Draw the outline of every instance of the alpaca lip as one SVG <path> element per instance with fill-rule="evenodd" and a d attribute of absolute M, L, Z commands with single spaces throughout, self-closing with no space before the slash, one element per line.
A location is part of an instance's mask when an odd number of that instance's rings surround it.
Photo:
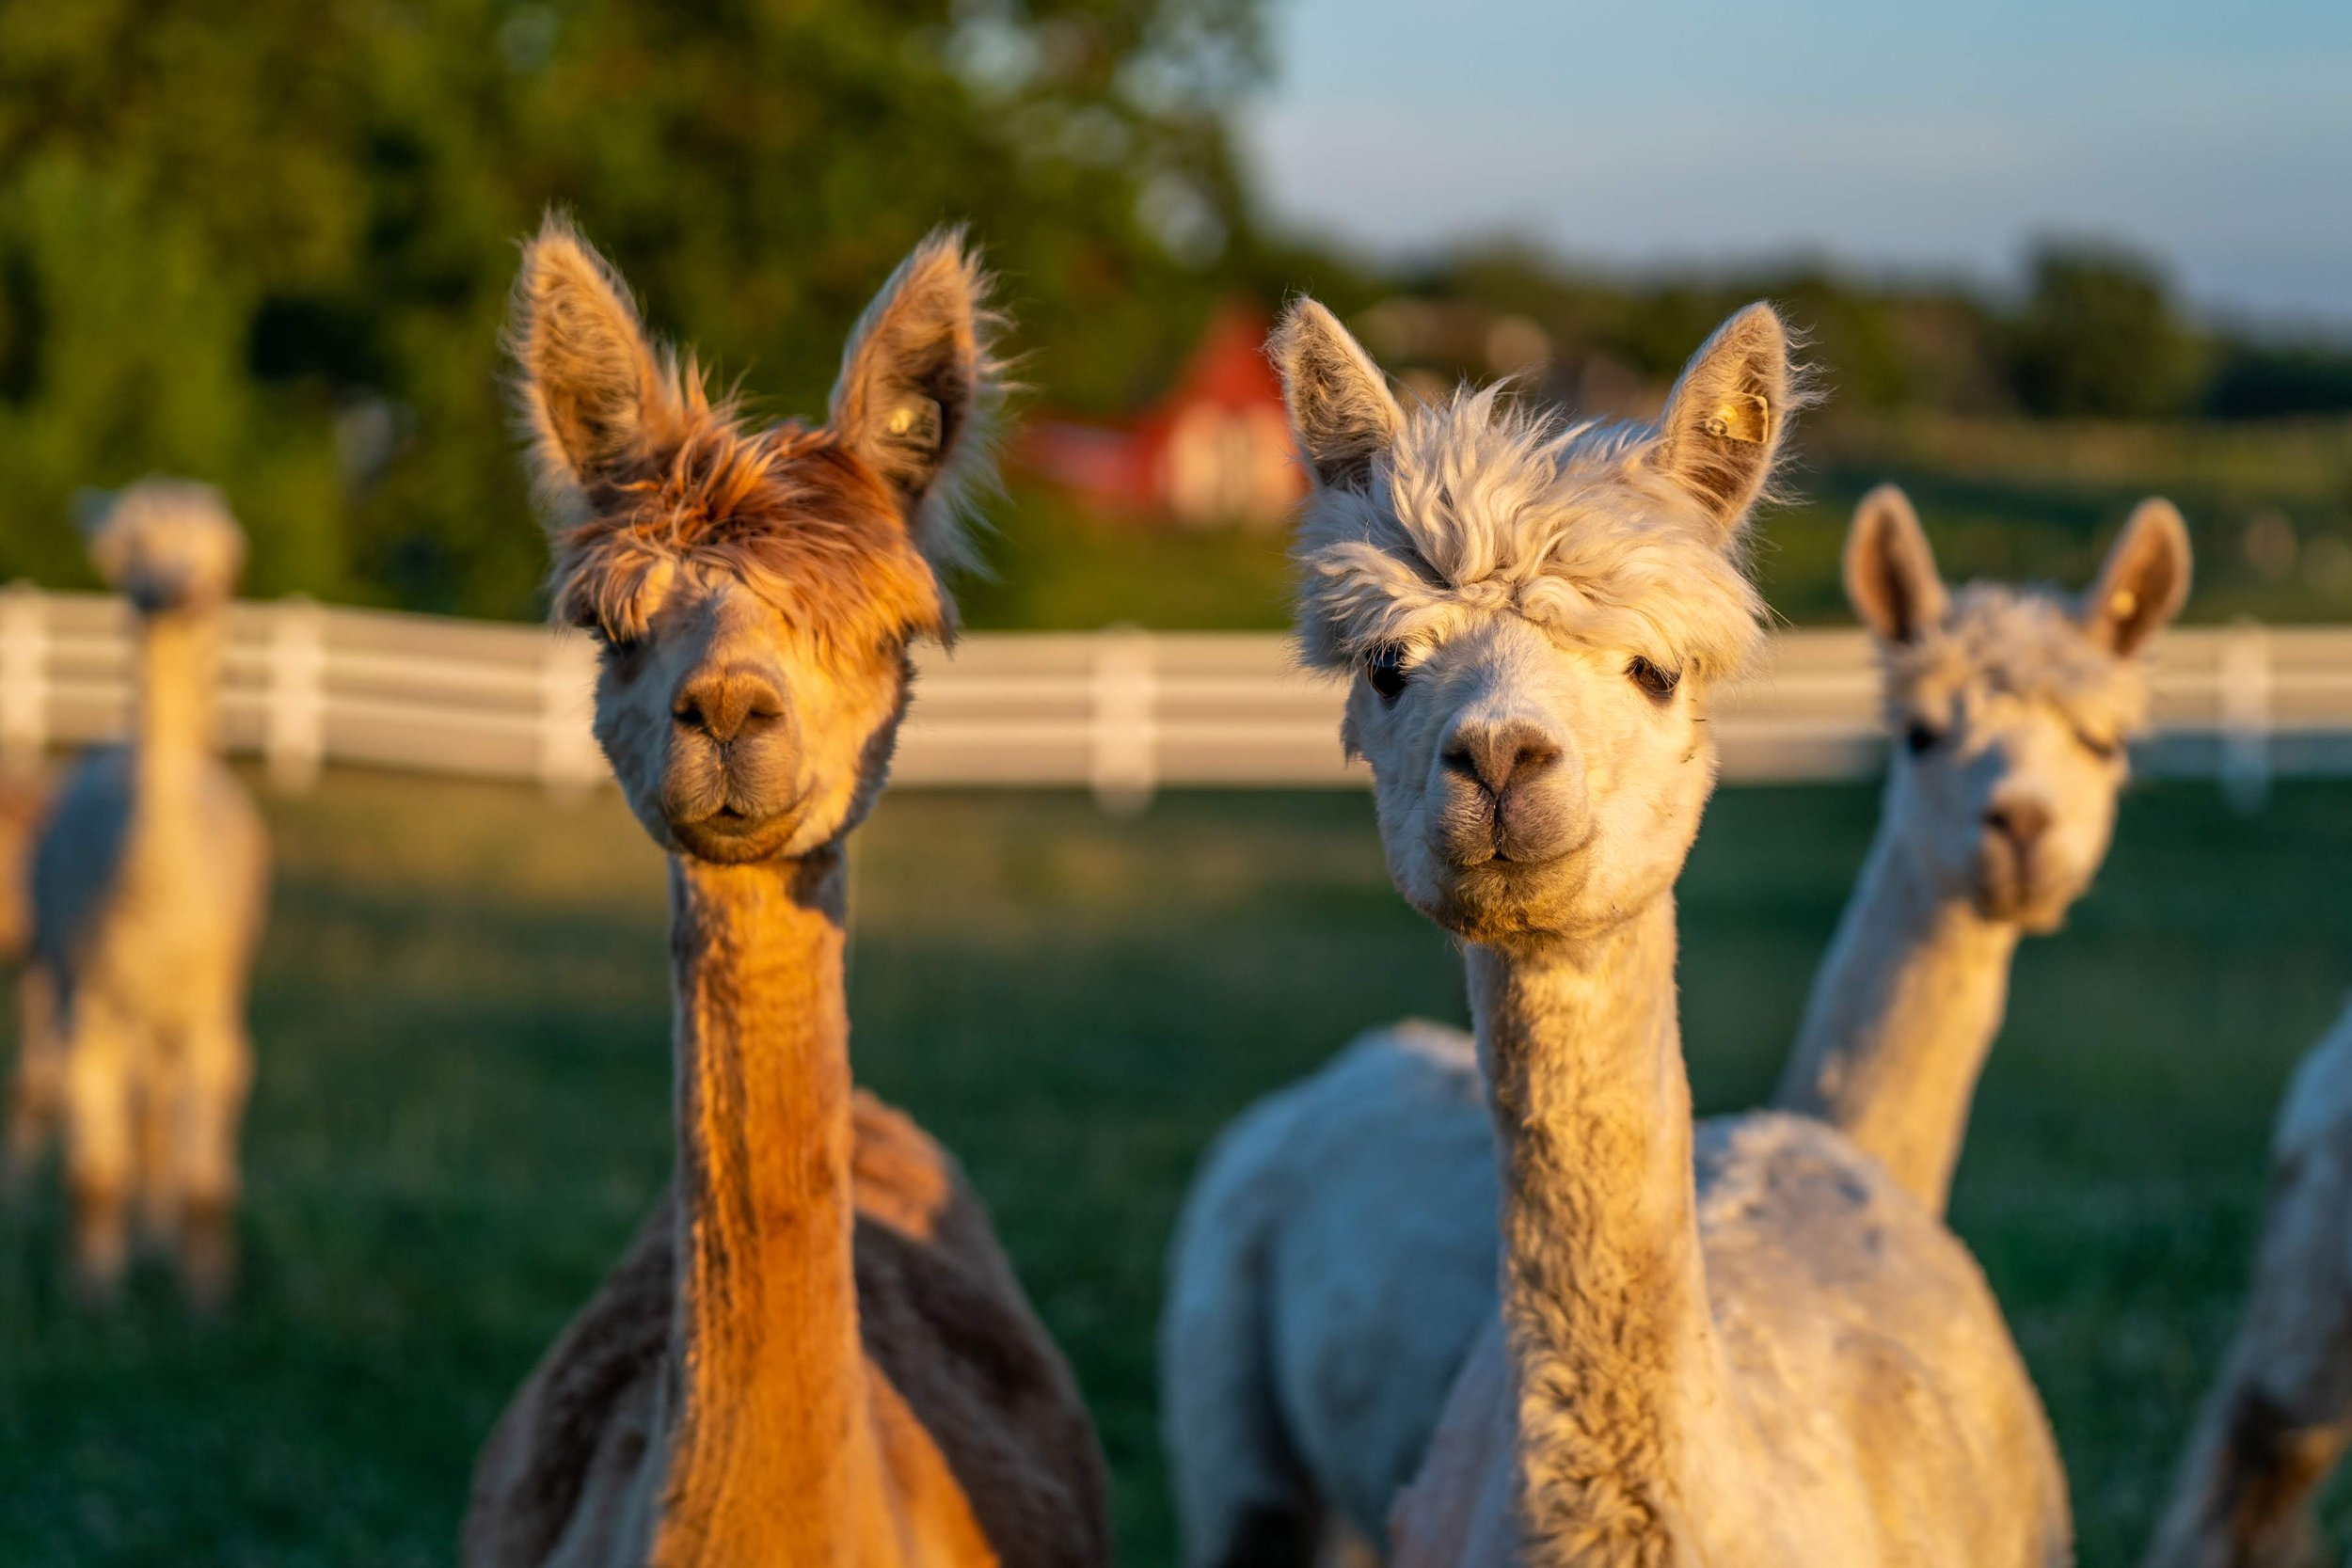
<path fill-rule="evenodd" d="M 771 808 L 748 808 L 726 797 L 697 816 L 671 816 L 667 822 L 672 835 L 687 852 L 705 858 L 726 860 L 756 858 L 788 836 L 809 798 L 804 789 Z"/>
<path fill-rule="evenodd" d="M 1447 853 L 1444 858 L 1454 872 L 1483 871 L 1497 876 L 1527 875 L 1546 870 L 1581 856 L 1597 839 L 1598 824 L 1592 824 L 1578 841 L 1563 847 L 1535 853 L 1507 847 L 1505 834 L 1490 832 L 1482 853 L 1465 854 Z"/>

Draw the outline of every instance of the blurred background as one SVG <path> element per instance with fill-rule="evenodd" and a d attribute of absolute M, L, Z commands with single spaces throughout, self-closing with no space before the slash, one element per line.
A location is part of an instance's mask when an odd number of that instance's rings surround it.
<path fill-rule="evenodd" d="M 2352 9 L 2302 0 L 2232 14 L 2170 3 L 1720 8 L 1385 0 L 19 0 L 0 18 L 0 578 L 88 589 L 72 495 L 163 470 L 221 484 L 251 536 L 249 595 L 520 623 L 538 617 L 544 554 L 506 420 L 498 338 L 519 237 L 563 205 L 640 291 L 651 320 L 775 413 L 819 414 L 847 325 L 897 259 L 934 223 L 967 220 L 1002 277 L 1025 392 L 985 576 L 961 587 L 978 631 L 1278 631 L 1287 623 L 1283 520 L 1296 483 L 1260 339 L 1287 294 L 1313 291 L 1415 388 L 1502 375 L 1579 413 L 1641 416 L 1722 315 L 1764 295 L 1806 329 L 1828 402 L 1801 427 L 1793 500 L 1762 518 L 1757 560 L 1773 609 L 1795 626 L 1847 625 L 1836 556 L 1853 499 L 1885 478 L 1911 489 L 1947 573 L 2085 581 L 2131 501 L 2162 492 L 2187 515 L 2199 558 L 2188 623 L 2352 621 Z M 610 793 L 296 765 L 264 802 L 278 842 L 278 916 L 260 965 L 242 1295 L 223 1321 L 191 1324 L 158 1290 L 99 1320 L 73 1312 L 56 1277 L 54 1213 L 18 1215 L 0 1260 L 0 1561 L 425 1563 L 448 1559 L 474 1449 L 516 1383 L 616 1254 L 667 1168 L 667 1031 L 660 859 Z M 1391 891 L 1360 790 L 1174 790 L 1120 816 L 1080 789 L 897 793 L 859 840 L 851 1001 L 860 1073 L 963 1157 L 1102 1421 L 1128 1561 L 1171 1557 L 1150 1379 L 1162 1251 L 1182 1187 L 1207 1138 L 1248 1101 L 1400 1012 L 1461 1018 L 1457 958 Z M 2315 776 L 2225 801 L 2209 777 L 2137 789 L 2101 883 L 2061 937 L 2026 946 L 1954 1201 L 2048 1399 L 2072 1471 L 2087 1565 L 2135 1556 L 2241 1288 L 2278 1090 L 2352 981 L 2352 784 Z M 1766 1091 L 1874 819 L 1867 781 L 1740 786 L 1718 799 L 1684 884 L 1686 1029 L 1702 1108 L 1744 1106 Z"/>

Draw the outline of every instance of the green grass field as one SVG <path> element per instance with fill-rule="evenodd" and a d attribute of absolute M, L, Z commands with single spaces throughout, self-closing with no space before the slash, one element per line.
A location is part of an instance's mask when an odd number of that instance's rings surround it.
<path fill-rule="evenodd" d="M 399 1563 L 447 1560 L 474 1448 L 515 1383 L 611 1260 L 665 1171 L 667 1057 L 660 863 L 611 795 L 559 807 L 530 792 L 352 774 L 273 804 L 279 895 L 255 1006 L 262 1070 L 247 1133 L 246 1285 L 231 1317 L 189 1325 L 152 1283 L 113 1318 L 83 1319 L 62 1298 L 53 1213 L 17 1224 L 0 1256 L 0 1563 Z M 1410 1011 L 1459 1017 L 1457 959 L 1387 886 L 1363 795 L 1172 796 L 1135 821 L 1108 820 L 1078 796 L 900 796 L 887 801 L 857 848 L 852 990 L 859 1072 L 961 1153 L 1041 1308 L 1077 1366 L 1113 1462 L 1124 1560 L 1168 1562 L 1172 1534 L 1156 1447 L 1152 1352 L 1165 1237 L 1203 1142 L 1251 1098 L 1309 1069 L 1357 1029 Z M 2136 793 L 2104 879 L 2062 935 L 2027 945 L 1957 1192 L 1955 1220 L 1990 1270 L 2059 1427 L 2090 1568 L 2128 1563 L 2139 1547 L 2197 1394 L 2233 1314 L 2258 1199 L 2265 1126 L 2287 1070 L 2352 985 L 2352 786 L 2287 786 L 2261 818 L 2233 817 L 2208 786 L 2174 784 Z M 1763 1093 L 1875 816 L 1867 789 L 1735 789 L 1719 798 L 1683 885 L 1686 1026 L 1701 1105 L 1737 1108 Z"/>

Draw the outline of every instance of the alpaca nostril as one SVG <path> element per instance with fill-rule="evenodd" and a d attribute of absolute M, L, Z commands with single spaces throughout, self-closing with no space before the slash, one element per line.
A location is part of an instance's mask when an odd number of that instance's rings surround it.
<path fill-rule="evenodd" d="M 757 672 L 734 667 L 697 677 L 680 689 L 673 705 L 674 718 L 683 726 L 700 731 L 723 745 L 744 737 L 779 721 L 784 713 L 783 694 L 771 681 Z"/>
<path fill-rule="evenodd" d="M 1499 800 L 1511 788 L 1533 780 L 1560 762 L 1563 754 L 1561 748 L 1534 725 L 1517 722 L 1492 726 L 1467 727 L 1457 730 L 1439 756 L 1446 769 L 1478 783 L 1489 795 Z"/>
<path fill-rule="evenodd" d="M 2040 801 L 2028 798 L 1994 803 L 1984 815 L 1987 827 L 2007 838 L 2020 849 L 2030 848 L 2048 828 L 2050 820 L 2049 809 Z"/>

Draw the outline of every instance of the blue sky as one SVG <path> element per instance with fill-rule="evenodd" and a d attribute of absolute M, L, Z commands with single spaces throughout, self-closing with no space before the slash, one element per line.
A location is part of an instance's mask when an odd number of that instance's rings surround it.
<path fill-rule="evenodd" d="M 1587 262 L 1710 266 L 1760 256 L 1819 255 L 1855 268 L 2010 279 L 2031 237 L 2054 231 L 2122 239 L 2164 261 L 2183 291 L 2206 310 L 2274 324 L 2352 326 L 2352 0 L 2295 0 L 2224 8 L 2157 0 L 1946 0 L 1932 6 L 1790 0 L 1743 5 L 1543 3 L 1539 0 L 1272 0 L 1278 78 L 1247 120 L 1259 184 L 1281 218 L 1393 255 L 1423 251 L 1476 234 L 1515 233 Z"/>

